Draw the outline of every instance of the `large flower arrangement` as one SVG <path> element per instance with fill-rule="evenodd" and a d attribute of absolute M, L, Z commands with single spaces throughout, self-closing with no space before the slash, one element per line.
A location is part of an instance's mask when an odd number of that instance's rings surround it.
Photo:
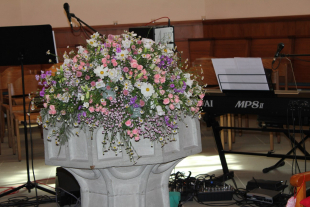
<path fill-rule="evenodd" d="M 43 128 L 53 127 L 53 136 L 48 136 L 48 140 L 55 139 L 56 144 L 63 144 L 68 140 L 72 127 L 78 127 L 82 129 L 87 125 L 90 132 L 97 128 L 102 129 L 104 151 L 112 150 L 116 153 L 121 150 L 123 145 L 132 159 L 135 151 L 130 143 L 146 137 L 152 142 L 158 141 L 164 145 L 169 140 L 173 140 L 175 135 L 178 131 L 177 121 L 182 120 L 183 116 L 200 116 L 200 110 L 204 93 L 201 86 L 187 73 L 182 70 L 178 53 L 164 45 L 151 40 L 137 37 L 134 33 L 125 32 L 121 35 L 110 35 L 106 38 L 101 36 L 97 33 L 93 34 L 87 42 L 86 48 L 79 45 L 77 53 L 64 54 L 64 64 L 59 68 L 42 74 L 37 78 L 44 87 L 40 93 L 44 100 L 44 107 L 41 112 Z"/>

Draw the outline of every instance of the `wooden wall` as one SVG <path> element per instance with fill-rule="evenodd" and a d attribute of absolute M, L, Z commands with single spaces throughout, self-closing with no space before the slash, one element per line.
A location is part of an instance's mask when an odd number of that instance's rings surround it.
<path fill-rule="evenodd" d="M 199 38 L 203 38 L 203 25 L 201 19 L 196 21 L 190 21 L 170 22 L 174 26 L 175 36 L 175 41 L 179 51 L 183 51 L 182 58 L 189 58 L 188 39 Z M 85 35 L 80 32 L 76 32 L 72 33 L 70 28 L 56 28 L 54 29 L 57 46 L 58 55 L 62 55 L 64 51 L 69 51 L 75 48 L 76 46 L 85 44 Z M 124 33 L 124 30 L 128 31 L 130 27 L 131 28 L 144 26 L 146 24 L 124 24 L 120 25 L 116 25 L 100 26 L 92 27 L 100 33 L 106 35 L 111 34 L 116 35 Z M 156 23 L 155 25 L 161 26 L 162 25 L 166 25 L 166 23 Z M 153 24 L 147 26 L 153 26 Z M 67 48 L 69 45 L 70 49 Z"/>
<path fill-rule="evenodd" d="M 260 18 L 229 19 L 217 20 L 205 20 L 170 22 L 175 28 L 175 41 L 179 51 L 183 51 L 182 58 L 188 58 L 192 63 L 196 58 L 209 57 L 216 57 L 220 58 L 233 57 L 273 57 L 277 49 L 277 45 L 282 42 L 285 46 L 281 53 L 286 54 L 310 54 L 310 15 L 305 16 L 268 17 Z M 81 32 L 72 32 L 70 28 L 54 28 L 58 56 L 62 57 L 64 51 L 69 51 L 76 48 L 76 46 L 85 44 L 85 35 Z M 310 85 L 310 63 L 298 59 L 310 61 L 310 57 L 299 57 L 297 58 L 291 58 L 292 60 L 296 80 L 301 86 L 306 84 Z M 146 24 L 124 24 L 120 25 L 106 25 L 93 27 L 102 34 L 120 34 L 132 27 L 140 27 Z M 0 66 L 1 71 L 8 66 Z M 166 23 L 156 23 L 156 25 L 163 25 Z M 49 65 L 39 67 L 48 67 Z"/>
<path fill-rule="evenodd" d="M 221 20 L 212 20 L 203 22 L 203 34 L 204 38 L 196 39 L 189 39 L 189 47 L 190 61 L 193 62 L 196 58 L 209 57 L 227 58 L 230 57 L 261 57 L 265 58 L 270 57 L 274 57 L 278 43 L 284 43 L 285 47 L 281 52 L 283 54 L 310 54 L 310 16 L 291 16 L 289 17 L 274 17 Z M 292 60 L 296 81 L 301 86 L 307 85 L 310 86 L 310 63 L 299 59 L 310 61 L 310 57 L 303 57 L 289 58 Z"/>

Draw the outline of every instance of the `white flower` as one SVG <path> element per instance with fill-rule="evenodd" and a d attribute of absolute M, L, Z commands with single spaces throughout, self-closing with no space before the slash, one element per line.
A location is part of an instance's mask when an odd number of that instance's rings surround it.
<path fill-rule="evenodd" d="M 94 71 L 96 75 L 102 79 L 104 79 L 104 77 L 108 76 L 108 67 L 104 68 L 103 69 L 103 65 L 96 67 L 96 69 Z"/>
<path fill-rule="evenodd" d="M 154 93 L 154 89 L 152 85 L 153 84 L 143 82 L 141 85 L 141 92 L 145 97 L 149 98 Z"/>
<path fill-rule="evenodd" d="M 101 88 L 105 87 L 105 83 L 101 80 L 97 82 L 96 83 L 96 88 Z"/>
<path fill-rule="evenodd" d="M 187 80 L 186 82 L 186 86 L 187 84 L 191 89 L 193 82 L 194 81 L 190 79 L 190 74 L 189 73 L 185 73 L 184 76 Z"/>
<path fill-rule="evenodd" d="M 88 39 L 90 40 L 86 40 L 88 44 L 94 47 L 97 47 L 98 45 L 97 41 L 94 39 Z"/>
<path fill-rule="evenodd" d="M 118 59 L 121 59 L 122 60 L 127 58 L 128 56 L 128 51 L 126 50 L 121 50 L 121 52 L 120 53 L 116 53 L 116 57 L 114 58 Z"/>
<path fill-rule="evenodd" d="M 114 82 L 116 82 L 118 79 L 118 71 L 115 69 L 110 69 L 108 72 L 108 77 Z"/>
<path fill-rule="evenodd" d="M 188 91 L 187 93 L 185 90 L 184 95 L 189 99 L 192 95 L 192 93 Z"/>
<path fill-rule="evenodd" d="M 122 41 L 122 46 L 127 49 L 130 48 L 131 42 L 131 41 L 127 39 Z"/>
<path fill-rule="evenodd" d="M 88 108 L 89 107 L 89 103 L 88 102 L 84 102 L 83 107 Z"/>
<path fill-rule="evenodd" d="M 154 41 L 150 39 L 144 38 L 142 38 L 142 42 L 143 42 L 145 48 L 150 49 L 154 43 Z"/>
<path fill-rule="evenodd" d="M 91 36 L 92 39 L 97 39 L 95 38 L 99 37 L 99 33 L 97 32 L 92 35 Z"/>
<path fill-rule="evenodd" d="M 141 89 L 141 83 L 142 82 L 138 81 L 136 82 L 135 82 L 134 86 L 140 89 Z"/>

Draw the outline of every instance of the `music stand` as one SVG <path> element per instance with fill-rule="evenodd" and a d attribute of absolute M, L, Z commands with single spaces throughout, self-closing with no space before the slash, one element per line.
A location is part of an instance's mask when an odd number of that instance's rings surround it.
<path fill-rule="evenodd" d="M 26 159 L 27 175 L 27 182 L 22 185 L 4 193 L 0 194 L 0 197 L 10 194 L 24 187 L 28 189 L 28 192 L 35 187 L 41 190 L 49 193 L 54 195 L 57 193 L 55 192 L 37 185 L 37 183 L 33 183 L 30 181 L 29 162 L 28 148 L 27 127 L 26 114 L 25 99 L 25 95 L 24 70 L 23 66 L 29 64 L 46 64 L 50 63 L 49 59 L 50 61 L 56 63 L 58 58 L 46 55 L 46 53 L 49 49 L 52 54 L 56 54 L 56 52 L 53 33 L 51 25 L 38 25 L 34 26 L 27 26 L 5 27 L 0 27 L 0 32 L 1 36 L 0 43 L 0 66 L 14 66 L 20 65 L 21 69 L 23 93 L 24 126 L 25 142 Z"/>

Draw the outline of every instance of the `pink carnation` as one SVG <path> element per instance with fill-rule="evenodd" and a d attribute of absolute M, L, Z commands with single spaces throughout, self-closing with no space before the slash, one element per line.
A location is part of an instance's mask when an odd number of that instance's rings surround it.
<path fill-rule="evenodd" d="M 169 98 L 166 98 L 163 100 L 163 104 L 167 105 L 170 101 L 169 102 Z"/>
<path fill-rule="evenodd" d="M 125 125 L 129 127 L 131 124 L 131 120 L 130 119 L 126 121 L 125 124 Z"/>
<path fill-rule="evenodd" d="M 90 108 L 89 106 L 89 110 L 92 114 L 93 113 L 95 109 L 94 108 L 92 105 Z"/>
<path fill-rule="evenodd" d="M 139 105 L 140 103 L 141 108 L 142 107 L 146 104 L 145 103 L 141 98 Z"/>

